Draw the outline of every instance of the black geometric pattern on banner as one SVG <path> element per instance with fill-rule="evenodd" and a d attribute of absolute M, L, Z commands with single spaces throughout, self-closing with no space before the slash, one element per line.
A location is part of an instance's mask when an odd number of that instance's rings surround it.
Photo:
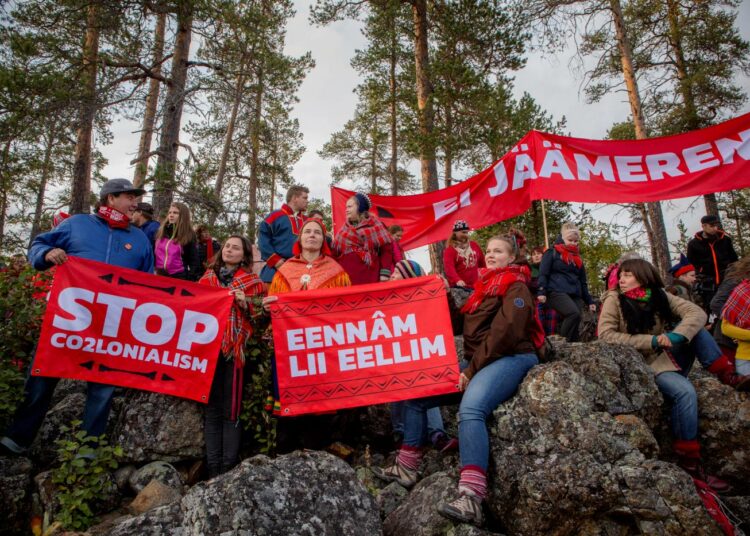
<path fill-rule="evenodd" d="M 455 373 L 455 366 L 443 366 L 440 370 L 426 371 L 416 371 L 406 374 L 395 374 L 383 377 L 377 380 L 369 379 L 361 379 L 338 382 L 331 385 L 319 385 L 285 389 L 281 394 L 281 399 L 289 403 L 312 402 L 326 399 L 339 398 L 412 388 L 419 385 L 439 383 Z"/>

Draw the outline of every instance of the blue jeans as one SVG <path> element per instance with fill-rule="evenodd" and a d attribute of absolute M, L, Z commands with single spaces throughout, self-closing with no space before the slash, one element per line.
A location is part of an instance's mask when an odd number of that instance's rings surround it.
<path fill-rule="evenodd" d="M 24 400 L 16 411 L 14 419 L 6 431 L 5 435 L 23 449 L 29 448 L 39 429 L 49 408 L 55 388 L 60 378 L 28 375 L 24 389 Z M 105 433 L 115 388 L 110 385 L 88 382 L 87 387 L 87 394 L 83 417 L 82 429 L 90 436 L 99 436 Z"/>
<path fill-rule="evenodd" d="M 697 358 L 705 368 L 709 366 L 721 356 L 721 351 L 713 338 L 705 329 L 701 329 L 688 344 L 681 345 L 671 350 L 672 356 L 682 369 L 678 372 L 663 372 L 656 376 L 655 380 L 659 389 L 671 404 L 671 429 L 675 439 L 688 440 L 696 439 L 698 434 L 698 408 L 697 397 L 694 387 L 686 377 L 692 367 L 693 362 Z"/>
<path fill-rule="evenodd" d="M 461 466 L 477 466 L 486 471 L 489 457 L 489 439 L 486 423 L 487 417 L 503 402 L 511 398 L 529 370 L 538 363 L 537 355 L 533 354 L 518 354 L 500 358 L 479 370 L 472 378 L 463 394 L 447 395 L 407 401 L 405 405 L 404 420 L 404 445 L 418 448 L 427 444 L 427 432 L 426 413 L 429 408 L 459 401 L 459 442 Z"/>
<path fill-rule="evenodd" d="M 436 406 L 427 410 L 427 423 L 428 437 L 432 439 L 434 434 L 445 434 L 444 425 L 439 407 Z M 404 430 L 404 423 L 405 401 L 390 403 L 390 408 L 392 428 L 393 432 L 403 434 Z"/>

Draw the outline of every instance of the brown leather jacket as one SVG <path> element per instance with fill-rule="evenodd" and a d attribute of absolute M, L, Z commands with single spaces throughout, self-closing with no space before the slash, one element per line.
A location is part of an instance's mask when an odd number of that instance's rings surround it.
<path fill-rule="evenodd" d="M 531 337 L 533 326 L 535 301 L 525 284 L 518 282 L 511 285 L 504 296 L 490 296 L 485 298 L 475 312 L 466 314 L 464 318 L 464 347 L 466 359 L 470 361 L 469 365 L 463 372 L 469 379 L 483 367 L 504 356 L 525 353 L 536 353 Z"/>

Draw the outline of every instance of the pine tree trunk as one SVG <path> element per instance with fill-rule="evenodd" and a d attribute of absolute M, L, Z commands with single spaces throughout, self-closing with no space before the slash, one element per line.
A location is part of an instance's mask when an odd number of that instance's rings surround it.
<path fill-rule="evenodd" d="M 10 188 L 10 183 L 7 171 L 12 140 L 8 140 L 3 148 L 2 161 L 0 164 L 0 252 L 3 248 L 5 235 L 5 228 L 8 206 L 8 192 Z"/>
<path fill-rule="evenodd" d="M 145 110 L 136 164 L 132 183 L 137 187 L 142 187 L 145 182 L 148 170 L 148 154 L 150 153 L 158 105 L 161 82 L 153 77 L 149 83 L 149 91 L 145 103 Z M 165 41 L 166 13 L 162 12 L 157 14 L 153 51 L 154 73 L 160 75 Z"/>
<path fill-rule="evenodd" d="M 76 136 L 71 193 L 70 214 L 88 213 L 90 208 L 90 190 L 92 142 L 93 124 L 97 109 L 97 94 L 96 89 L 99 40 L 99 12 L 101 5 L 100 0 L 90 2 L 87 11 L 87 26 L 83 52 L 80 86 L 83 88 Z"/>
<path fill-rule="evenodd" d="M 667 0 L 667 13 L 669 25 L 669 43 L 672 50 L 678 82 L 678 89 L 683 103 L 684 131 L 696 130 L 702 127 L 695 103 L 693 88 L 687 69 L 682 43 L 682 28 L 679 18 L 679 3 L 675 0 Z M 703 195 L 707 214 L 719 216 L 718 204 L 716 195 L 712 193 Z"/>
<path fill-rule="evenodd" d="M 429 71 L 427 5 L 426 0 L 414 0 L 412 6 L 415 36 L 414 35 L 416 86 L 420 142 L 420 155 L 422 186 L 424 192 L 438 190 L 437 167 L 433 137 L 434 123 L 434 116 L 432 96 L 433 88 Z M 443 273 L 442 251 L 445 246 L 440 242 L 429 246 L 432 268 L 435 273 Z"/>
<path fill-rule="evenodd" d="M 162 127 L 157 164 L 154 174 L 154 185 L 153 204 L 155 215 L 160 216 L 165 213 L 173 200 L 175 186 L 175 176 L 182 112 L 184 103 L 189 54 L 192 32 L 193 6 L 193 0 L 183 0 L 177 4 L 177 27 L 171 73 L 171 83 L 165 99 Z"/>
<path fill-rule="evenodd" d="M 239 74 L 235 88 L 234 99 L 230 116 L 225 135 L 224 143 L 219 163 L 214 189 L 214 193 L 217 201 L 221 201 L 221 196 L 226 169 L 230 150 L 232 145 L 238 112 L 244 94 L 245 74 Z M 208 220 L 210 225 L 213 226 L 218 216 L 218 211 L 211 209 Z M 240 69 L 244 69 L 244 61 Z"/>
<path fill-rule="evenodd" d="M 445 125 L 446 131 L 445 136 L 446 142 L 445 146 L 444 165 L 444 183 L 446 188 L 451 186 L 452 182 L 452 166 L 453 156 L 452 137 L 453 119 L 452 108 L 450 104 L 447 104 L 445 111 Z"/>
<path fill-rule="evenodd" d="M 647 137 L 641 102 L 634 70 L 630 45 L 627 36 L 619 0 L 610 0 L 618 47 L 620 52 L 623 74 L 627 88 L 636 135 L 636 139 L 646 139 Z M 660 273 L 665 277 L 670 266 L 669 246 L 660 202 L 646 203 L 646 214 L 651 226 L 652 233 L 649 237 L 655 256 L 655 264 Z"/>
<path fill-rule="evenodd" d="M 391 150 L 389 168 L 389 172 L 391 183 L 391 195 L 395 196 L 399 194 L 398 173 L 398 150 L 397 127 L 397 82 L 396 78 L 397 56 L 397 42 L 396 21 L 394 16 L 392 21 L 391 46 L 389 62 L 389 95 L 390 115 L 389 119 L 390 129 L 390 140 Z"/>
<path fill-rule="evenodd" d="M 259 71 L 255 99 L 255 105 L 254 116 L 252 124 L 251 141 L 251 158 L 250 181 L 248 207 L 248 235 L 253 241 L 256 233 L 256 226 L 255 221 L 258 207 L 257 200 L 257 195 L 259 187 L 259 163 L 260 141 L 260 133 L 264 92 L 264 75 L 262 67 Z"/>
<path fill-rule="evenodd" d="M 57 137 L 57 122 L 55 121 L 46 135 L 46 143 L 41 176 L 36 199 L 34 216 L 28 245 L 29 249 L 34 239 L 41 231 L 41 219 L 44 203 L 46 189 L 52 169 L 51 161 L 52 153 Z"/>

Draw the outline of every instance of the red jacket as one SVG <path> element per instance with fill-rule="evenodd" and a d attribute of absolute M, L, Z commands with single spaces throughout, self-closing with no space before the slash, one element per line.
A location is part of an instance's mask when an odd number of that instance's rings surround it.
<path fill-rule="evenodd" d="M 459 255 L 457 250 L 451 246 L 447 247 L 444 251 L 443 258 L 445 274 L 451 286 L 456 286 L 457 281 L 463 281 L 469 287 L 473 287 L 478 277 L 478 269 L 486 267 L 483 253 L 478 245 L 475 241 L 470 241 L 470 247 L 474 251 L 476 258 L 475 263 L 471 266 L 467 266 L 464 258 Z"/>

